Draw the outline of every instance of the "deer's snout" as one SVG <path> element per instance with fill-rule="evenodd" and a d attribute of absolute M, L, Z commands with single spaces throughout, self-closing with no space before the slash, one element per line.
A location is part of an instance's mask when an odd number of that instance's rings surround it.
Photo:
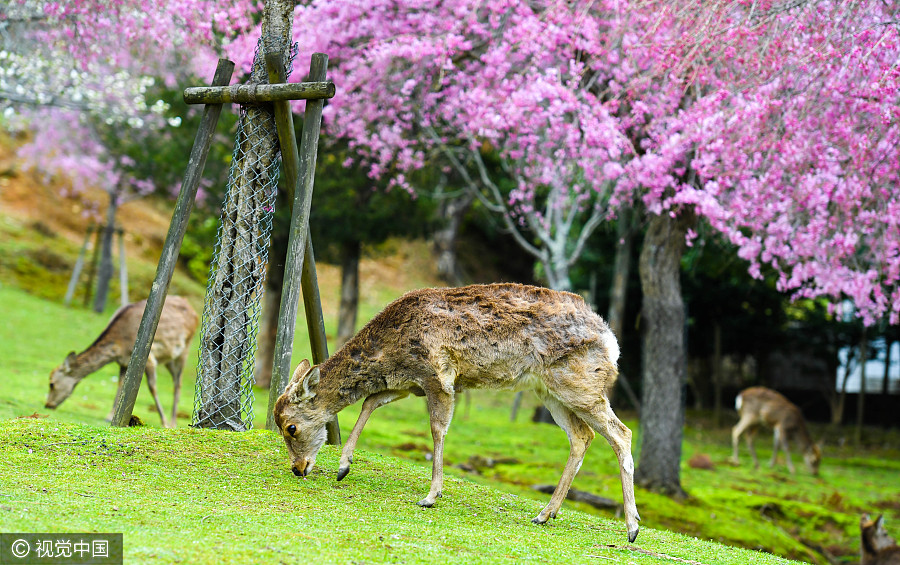
<path fill-rule="evenodd" d="M 312 468 L 312 463 L 305 459 L 296 461 L 292 465 L 292 471 L 295 476 L 304 478 L 308 475 Z"/>

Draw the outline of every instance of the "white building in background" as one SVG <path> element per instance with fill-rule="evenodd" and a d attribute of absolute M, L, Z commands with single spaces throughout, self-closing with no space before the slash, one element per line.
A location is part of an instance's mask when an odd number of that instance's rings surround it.
<path fill-rule="evenodd" d="M 866 394 L 881 394 L 883 386 L 887 353 L 885 340 L 881 338 L 869 341 L 870 358 L 865 366 Z M 893 394 L 900 394 L 900 342 L 895 341 L 891 345 L 890 363 L 888 369 L 888 393 Z M 854 358 L 851 372 L 848 378 L 846 392 L 851 393 L 858 393 L 860 390 L 862 370 L 858 359 Z M 839 366 L 837 372 L 835 384 L 837 391 L 841 391 L 845 374 L 847 360 L 851 347 L 844 347 L 838 351 Z M 877 354 L 872 357 L 873 350 Z M 854 352 L 858 355 L 858 351 Z"/>

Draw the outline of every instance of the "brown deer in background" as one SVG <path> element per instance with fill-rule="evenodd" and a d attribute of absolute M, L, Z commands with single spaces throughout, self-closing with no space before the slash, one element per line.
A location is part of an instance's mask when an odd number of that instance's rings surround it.
<path fill-rule="evenodd" d="M 165 301 L 145 369 L 146 380 L 164 427 L 175 427 L 180 391 L 182 371 L 189 352 L 189 346 L 199 323 L 199 316 L 184 297 L 168 296 Z M 146 300 L 126 305 L 117 310 L 102 333 L 87 349 L 80 353 L 70 352 L 62 364 L 51 372 L 46 408 L 55 409 L 71 395 L 75 387 L 82 379 L 111 362 L 116 362 L 120 366 L 118 387 L 121 391 L 125 373 L 134 347 L 138 330 L 146 303 Z M 156 369 L 159 364 L 165 365 L 173 377 L 174 385 L 174 395 L 171 423 L 167 423 L 157 392 L 156 381 Z M 106 419 L 112 419 L 112 411 Z"/>
<path fill-rule="evenodd" d="M 746 432 L 746 441 L 754 463 L 754 467 L 758 469 L 758 459 L 752 443 L 757 427 L 761 425 L 773 429 L 774 442 L 772 455 L 769 466 L 774 466 L 779 448 L 783 449 L 789 471 L 792 475 L 795 471 L 791 458 L 789 448 L 789 440 L 795 440 L 803 451 L 804 460 L 812 473 L 817 475 L 821 458 L 821 451 L 813 441 L 808 431 L 800 409 L 778 392 L 764 387 L 750 387 L 737 395 L 735 406 L 740 415 L 740 420 L 732 429 L 733 454 L 731 462 L 738 465 L 738 444 L 740 436 Z"/>
<path fill-rule="evenodd" d="M 873 522 L 867 514 L 863 514 L 860 521 L 861 539 L 861 565 L 900 565 L 900 548 L 888 534 L 883 524 L 883 516 L 879 515 Z"/>
<path fill-rule="evenodd" d="M 326 437 L 325 426 L 340 410 L 364 398 L 360 414 L 341 453 L 337 480 L 348 475 L 358 437 L 374 409 L 412 394 L 426 397 L 434 445 L 431 487 L 419 506 L 432 507 L 443 490 L 443 440 L 452 418 L 455 394 L 470 388 L 533 389 L 568 436 L 571 451 L 560 480 L 547 506 L 531 521 L 541 524 L 556 516 L 596 431 L 606 438 L 618 458 L 629 542 L 635 539 L 639 530 L 633 483 L 634 464 L 631 453 L 631 431 L 615 416 L 605 392 L 616 379 L 619 347 L 607 324 L 575 294 L 516 284 L 497 284 L 411 291 L 390 304 L 332 357 L 314 368 L 303 360 L 274 409 L 274 419 L 285 441 L 295 476 L 307 476 Z"/>

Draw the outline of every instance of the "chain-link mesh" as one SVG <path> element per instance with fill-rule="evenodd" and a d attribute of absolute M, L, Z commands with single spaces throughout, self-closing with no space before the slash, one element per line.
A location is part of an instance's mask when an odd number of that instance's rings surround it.
<path fill-rule="evenodd" d="M 256 345 L 280 165 L 280 155 L 274 115 L 270 105 L 247 105 L 241 107 L 235 146 L 211 267 L 204 307 L 192 426 L 242 431 L 252 428 L 252 387 L 254 375 Z M 268 83 L 261 55 L 262 46 L 271 49 L 269 38 L 262 38 L 257 47 L 251 83 Z M 290 76 L 292 63 L 297 49 L 296 43 L 291 50 L 286 75 Z"/>

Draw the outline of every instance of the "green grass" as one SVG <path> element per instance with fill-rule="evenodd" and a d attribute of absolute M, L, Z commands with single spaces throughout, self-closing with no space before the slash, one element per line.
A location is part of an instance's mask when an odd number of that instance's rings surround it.
<path fill-rule="evenodd" d="M 680 501 L 638 489 L 637 500 L 643 523 L 636 545 L 626 544 L 624 522 L 613 513 L 566 501 L 558 518 L 539 528 L 529 521 L 549 499 L 531 486 L 557 482 L 569 448 L 564 434 L 554 426 L 532 424 L 527 417 L 537 399 L 527 398 L 516 422 L 509 422 L 510 394 L 476 392 L 461 398 L 446 443 L 447 484 L 436 508 L 424 510 L 414 505 L 428 489 L 431 439 L 422 399 L 406 399 L 376 411 L 363 434 L 350 475 L 340 483 L 335 481 L 338 451 L 326 445 L 309 480 L 299 480 L 289 472 L 287 454 L 278 436 L 263 430 L 237 434 L 188 429 L 197 355 L 187 365 L 178 430 L 161 430 L 150 396 L 143 387 L 134 410 L 148 426 L 129 429 L 110 429 L 103 420 L 112 405 L 117 369 L 111 365 L 82 381 L 71 398 L 55 411 L 43 409 L 48 374 L 70 350 L 85 348 L 107 323 L 108 316 L 67 308 L 0 283 L 0 427 L 0 531 L 124 532 L 126 562 L 292 563 L 311 558 L 326 563 L 430 562 L 493 563 L 506 561 L 660 563 L 784 563 L 773 554 L 802 561 L 826 563 L 825 551 L 846 564 L 857 560 L 859 514 L 885 512 L 890 530 L 900 521 L 900 457 L 897 433 L 872 431 L 869 444 L 859 450 L 827 444 L 820 478 L 812 477 L 800 466 L 793 477 L 781 467 L 754 472 L 744 451 L 742 467 L 725 465 L 730 452 L 729 425 L 715 430 L 702 415 L 691 415 L 685 432 L 684 461 L 701 452 L 711 456 L 714 470 L 697 470 L 683 463 L 682 482 L 690 497 Z M 597 439 L 572 487 L 621 501 L 621 490 L 614 455 L 602 439 Z M 164 369 L 158 378 L 163 406 L 171 406 L 171 381 Z M 256 391 L 255 425 L 261 429 L 268 394 Z M 358 404 L 339 415 L 344 438 L 355 420 Z M 626 412 L 622 417 L 635 432 L 634 451 L 639 462 L 639 423 Z M 769 455 L 769 438 L 760 438 L 758 450 L 763 462 Z M 295 360 L 306 356 L 301 323 Z M 368 303 L 362 322 L 382 305 Z M 486 467 L 478 458 L 501 461 Z"/>

